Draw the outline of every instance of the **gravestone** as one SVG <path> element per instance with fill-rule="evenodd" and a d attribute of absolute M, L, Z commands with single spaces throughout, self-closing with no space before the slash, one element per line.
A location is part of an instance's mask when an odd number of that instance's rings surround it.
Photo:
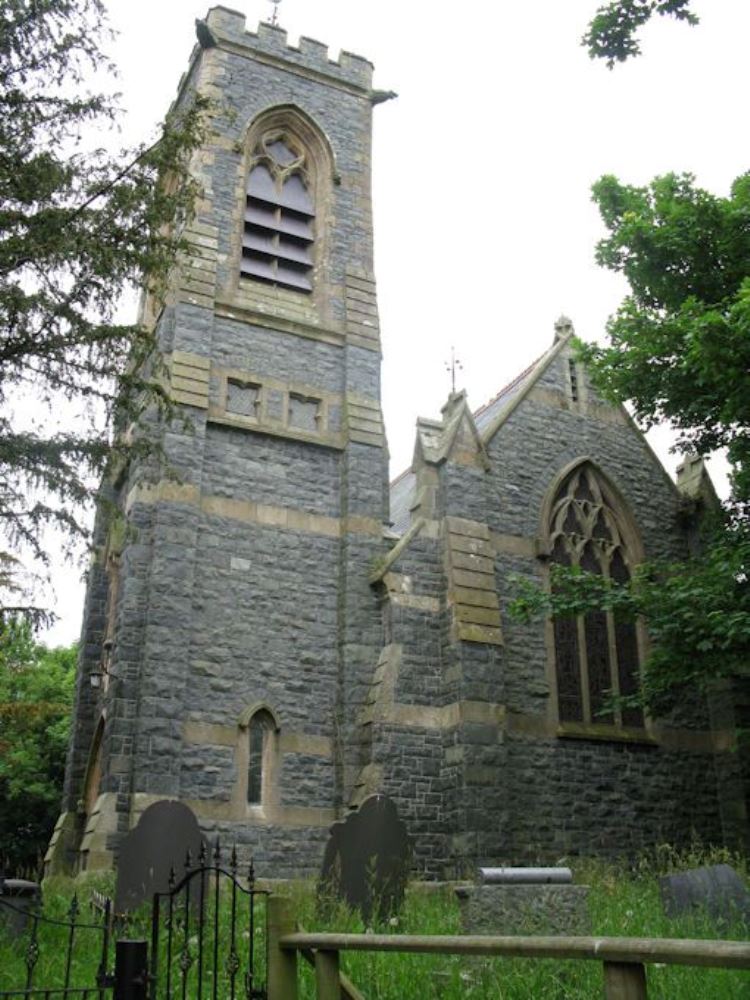
<path fill-rule="evenodd" d="M 41 906 L 42 897 L 41 888 L 37 883 L 21 879 L 6 879 L 0 875 L 0 926 L 7 930 L 11 936 L 16 937 L 21 935 L 28 926 L 31 912 Z"/>
<path fill-rule="evenodd" d="M 184 863 L 189 850 L 194 865 L 197 865 L 201 848 L 205 843 L 194 814 L 185 804 L 165 800 L 153 804 L 144 811 L 135 827 L 125 838 L 120 848 L 117 863 L 115 899 L 115 912 L 119 914 L 132 911 L 145 901 L 151 901 L 154 892 L 168 892 L 170 870 L 174 867 L 178 882 L 184 871 Z"/>
<path fill-rule="evenodd" d="M 477 874 L 477 884 L 460 886 L 455 890 L 458 899 L 463 932 L 467 934 L 524 935 L 585 935 L 591 933 L 591 921 L 588 909 L 588 886 L 572 884 L 572 873 L 569 868 L 505 867 L 479 868 Z"/>
<path fill-rule="evenodd" d="M 739 918 L 750 927 L 750 895 L 738 873 L 727 863 L 690 870 L 662 877 L 659 881 L 662 903 L 667 916 L 676 917 L 684 914 L 704 912 L 716 923 L 729 923 Z"/>
<path fill-rule="evenodd" d="M 367 798 L 358 809 L 343 820 L 333 824 L 324 856 L 319 887 L 319 900 L 325 901 L 337 899 L 346 903 L 350 908 L 359 910 L 367 923 L 374 917 L 379 922 L 396 913 L 402 905 L 411 861 L 411 846 L 405 823 L 399 818 L 395 804 L 386 795 L 374 795 Z"/>

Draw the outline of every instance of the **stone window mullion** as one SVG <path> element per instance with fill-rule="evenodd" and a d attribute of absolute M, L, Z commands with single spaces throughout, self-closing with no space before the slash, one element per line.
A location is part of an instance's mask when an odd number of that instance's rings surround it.
<path fill-rule="evenodd" d="M 586 722 L 591 722 L 591 693 L 589 677 L 586 640 L 585 621 L 584 616 L 580 615 L 576 619 L 578 642 L 579 663 L 581 678 L 581 692 L 583 720 Z"/>
<path fill-rule="evenodd" d="M 606 611 L 609 649 L 611 688 L 616 704 L 614 711 L 614 717 L 616 725 L 622 725 L 622 711 L 618 701 L 620 694 L 619 669 L 614 612 L 610 609 Z M 611 560 L 607 559 L 602 572 L 607 580 L 611 580 L 609 569 Z"/>

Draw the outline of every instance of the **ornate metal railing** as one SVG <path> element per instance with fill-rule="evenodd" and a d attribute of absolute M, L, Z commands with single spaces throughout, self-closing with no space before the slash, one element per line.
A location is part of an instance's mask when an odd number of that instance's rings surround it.
<path fill-rule="evenodd" d="M 105 899 L 99 922 L 91 923 L 79 921 L 80 907 L 78 899 L 74 894 L 65 919 L 56 919 L 43 915 L 38 901 L 27 908 L 0 896 L 0 915 L 4 915 L 7 922 L 13 921 L 26 928 L 17 938 L 18 949 L 23 952 L 24 981 L 6 990 L 0 982 L 0 998 L 37 998 L 81 1000 L 103 1000 L 113 984 L 108 973 L 111 939 L 111 900 Z M 39 986 L 36 976 L 42 954 L 43 943 L 39 934 L 47 928 L 51 940 L 43 946 L 57 955 L 56 974 L 59 986 Z M 95 976 L 95 984 L 73 985 L 75 974 L 82 976 L 74 967 L 75 957 L 84 949 L 87 956 L 91 953 L 91 936 L 100 955 Z M 90 969 L 92 964 L 88 956 L 82 963 L 82 968 Z"/>

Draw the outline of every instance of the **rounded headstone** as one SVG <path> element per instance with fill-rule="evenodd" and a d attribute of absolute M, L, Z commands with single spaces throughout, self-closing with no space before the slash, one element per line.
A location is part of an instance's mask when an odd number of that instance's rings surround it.
<path fill-rule="evenodd" d="M 12 936 L 20 935 L 27 927 L 31 910 L 41 903 L 41 887 L 35 882 L 22 879 L 1 879 L 0 884 L 0 919 Z"/>
<path fill-rule="evenodd" d="M 360 911 L 365 921 L 382 920 L 397 912 L 403 901 L 411 860 L 411 847 L 405 823 L 399 818 L 395 804 L 386 795 L 375 795 L 366 799 L 358 809 L 343 820 L 333 824 L 324 857 L 318 895 L 323 899 L 337 899 Z"/>
<path fill-rule="evenodd" d="M 188 853 L 196 866 L 204 840 L 193 812 L 183 803 L 165 800 L 153 804 L 144 811 L 135 827 L 123 841 L 118 855 L 115 896 L 115 913 L 131 912 L 145 901 L 151 901 L 154 892 L 166 892 L 169 888 L 169 875 L 173 867 L 179 879 L 185 870 L 185 863 Z"/>

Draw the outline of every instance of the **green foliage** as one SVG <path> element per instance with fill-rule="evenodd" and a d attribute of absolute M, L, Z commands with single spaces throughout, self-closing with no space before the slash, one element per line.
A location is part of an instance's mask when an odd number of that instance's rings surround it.
<path fill-rule="evenodd" d="M 646 622 L 652 649 L 642 669 L 642 692 L 635 700 L 642 701 L 655 716 L 670 709 L 678 692 L 701 690 L 717 679 L 742 672 L 750 660 L 750 533 L 741 525 L 717 531 L 707 539 L 701 551 L 684 562 L 650 563 L 637 567 L 629 584 L 622 587 L 599 575 L 553 564 L 551 568 L 551 589 L 548 593 L 526 578 L 516 578 L 517 595 L 510 607 L 511 616 L 524 621 L 542 615 L 565 617 L 581 615 L 596 607 L 611 610 L 627 620 L 640 617 Z"/>
<path fill-rule="evenodd" d="M 155 402 L 165 402 L 157 383 L 154 335 L 143 326 L 118 324 L 114 313 L 122 292 L 146 282 L 156 295 L 162 289 L 181 242 L 181 224 L 190 214 L 196 189 L 188 174 L 189 155 L 201 142 L 203 99 L 190 98 L 168 119 L 155 144 L 110 154 L 83 141 L 112 126 L 118 112 L 112 97 L 84 91 L 84 73 L 113 69 L 99 48 L 106 35 L 103 3 L 95 0 L 5 0 L 0 11 L 0 405 L 0 526 L 7 545 L 46 563 L 43 529 L 51 523 L 69 537 L 85 534 L 80 512 L 114 449 L 126 453 L 145 438 L 122 434 Z M 68 429 L 53 429 L 62 401 L 76 418 Z M 33 415 L 21 420 L 19 414 L 33 400 Z"/>
<path fill-rule="evenodd" d="M 646 426 L 667 419 L 680 431 L 679 448 L 704 453 L 724 446 L 734 469 L 735 499 L 744 504 L 750 495 L 750 395 L 748 377 L 750 370 L 750 173 L 736 179 L 729 198 L 717 197 L 695 186 L 691 175 L 669 175 L 655 179 L 647 188 L 626 186 L 610 175 L 602 178 L 593 186 L 593 195 L 610 235 L 597 245 L 597 261 L 606 268 L 624 274 L 630 285 L 630 293 L 608 324 L 609 346 L 579 346 L 599 390 L 610 398 L 632 400 L 636 418 Z"/>
<path fill-rule="evenodd" d="M 33 642 L 29 621 L 22 618 L 8 618 L 0 626 L 0 869 L 12 873 L 35 870 L 46 847 L 59 811 L 72 705 L 77 653 L 76 647 L 49 649 Z"/>
<path fill-rule="evenodd" d="M 640 54 L 640 46 L 637 36 L 638 31 L 655 15 L 667 15 L 696 26 L 698 18 L 690 9 L 691 0 L 611 0 L 603 6 L 598 8 L 581 43 L 587 47 L 591 58 L 604 58 L 611 70 L 617 62 L 624 62 L 629 58 Z"/>
<path fill-rule="evenodd" d="M 607 175 L 594 184 L 593 193 L 609 235 L 597 245 L 597 260 L 601 265 L 626 276 L 631 291 L 607 325 L 608 345 L 577 345 L 600 394 L 614 401 L 630 400 L 636 418 L 645 428 L 667 419 L 678 431 L 677 449 L 702 454 L 724 447 L 732 468 L 732 503 L 703 536 L 701 551 L 682 563 L 643 565 L 624 589 L 574 570 L 553 567 L 553 594 L 546 595 L 523 582 L 513 611 L 519 616 L 580 614 L 600 606 L 645 619 L 652 644 L 643 677 L 643 700 L 654 713 L 668 707 L 676 690 L 701 688 L 714 679 L 746 671 L 750 648 L 750 173 L 736 179 L 726 199 L 697 188 L 693 176 L 670 174 L 653 180 L 647 187 L 630 187 Z"/>
<path fill-rule="evenodd" d="M 511 1000 L 597 1000 L 602 996 L 602 965 L 593 961 L 562 961 L 384 953 L 346 952 L 341 955 L 343 970 L 364 996 L 386 1000 L 443 1000 L 496 997 Z M 595 936 L 746 939 L 746 928 L 741 922 L 718 928 L 702 913 L 675 919 L 666 918 L 661 907 L 657 879 L 662 874 L 705 864 L 730 863 L 747 879 L 745 861 L 724 852 L 707 852 L 697 845 L 682 853 L 665 845 L 630 862 L 597 860 L 573 863 L 575 882 L 590 885 L 589 906 Z M 747 973 L 739 970 L 662 966 L 648 966 L 649 997 L 655 1000 L 701 1000 L 744 996 Z M 461 934 L 460 916 L 455 894 L 450 886 L 408 889 L 404 908 L 398 918 L 371 929 L 378 933 L 432 935 Z M 292 897 L 297 921 L 306 931 L 367 932 L 359 916 L 339 906 L 321 916 L 314 887 L 307 883 L 288 884 L 283 891 Z M 65 929 L 40 925 L 40 960 L 35 982 L 50 985 L 60 981 L 64 972 Z M 45 910 L 63 920 L 73 892 L 78 891 L 84 904 L 83 919 L 90 920 L 85 904 L 88 885 L 60 879 L 45 882 Z M 0 989 L 9 989 L 25 982 L 24 950 L 17 941 L 3 940 L 0 933 Z M 83 932 L 73 960 L 72 983 L 93 983 L 100 949 L 92 932 Z M 300 998 L 311 1000 L 316 996 L 314 972 L 303 959 L 299 963 Z M 128 926 L 127 936 L 150 938 L 149 914 L 145 911 Z M 229 941 L 226 904 L 220 932 L 220 964 L 224 960 Z M 260 920 L 256 926 L 256 944 L 262 968 L 264 952 L 263 926 Z M 225 998 L 230 992 L 220 983 L 217 996 Z M 172 955 L 176 965 L 180 955 Z"/>

